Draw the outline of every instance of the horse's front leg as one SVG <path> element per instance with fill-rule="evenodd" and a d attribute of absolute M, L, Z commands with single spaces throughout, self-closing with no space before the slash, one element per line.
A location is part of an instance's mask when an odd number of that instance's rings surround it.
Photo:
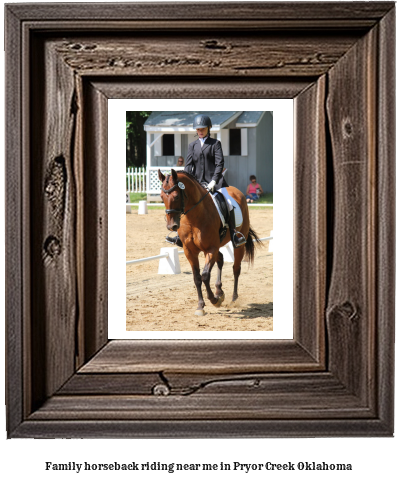
<path fill-rule="evenodd" d="M 195 285 L 197 290 L 198 298 L 198 306 L 195 312 L 195 316 L 201 316 L 205 315 L 204 307 L 205 305 L 202 292 L 202 281 L 201 277 L 199 264 L 198 255 L 193 254 L 187 247 L 184 247 L 184 251 L 187 258 L 192 268 L 193 276 Z"/>
<path fill-rule="evenodd" d="M 221 281 L 222 274 L 222 270 L 224 262 L 224 258 L 222 253 L 219 250 L 217 261 L 217 277 L 215 285 L 216 289 L 216 291 L 215 296 L 221 299 L 219 306 L 222 301 L 224 301 L 224 293 L 222 289 L 222 279 Z"/>
<path fill-rule="evenodd" d="M 208 298 L 214 306 L 219 307 L 223 299 L 220 297 L 214 295 L 210 286 L 210 279 L 211 271 L 218 257 L 219 252 L 218 248 L 214 251 L 206 253 L 206 257 L 205 264 L 202 274 L 202 281 L 204 282 L 207 292 L 207 296 Z"/>

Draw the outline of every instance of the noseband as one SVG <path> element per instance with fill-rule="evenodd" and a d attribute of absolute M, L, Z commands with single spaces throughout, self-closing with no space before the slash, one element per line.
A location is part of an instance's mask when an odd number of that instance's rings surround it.
<path fill-rule="evenodd" d="M 176 213 L 180 213 L 181 216 L 185 215 L 193 209 L 198 205 L 200 204 L 210 191 L 207 191 L 203 197 L 193 206 L 187 211 L 185 213 L 185 210 L 184 197 L 188 198 L 185 192 L 185 185 L 181 182 L 176 183 L 173 187 L 169 189 L 164 189 L 162 186 L 161 189 L 164 193 L 169 194 L 173 191 L 178 187 L 181 200 L 181 207 L 179 210 L 175 209 L 166 209 L 165 212 L 167 214 Z"/>

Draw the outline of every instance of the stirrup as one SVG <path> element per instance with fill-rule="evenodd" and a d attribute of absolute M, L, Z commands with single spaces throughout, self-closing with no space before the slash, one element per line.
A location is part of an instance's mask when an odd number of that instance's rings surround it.
<path fill-rule="evenodd" d="M 242 233 L 235 230 L 234 232 L 233 239 L 233 246 L 236 248 L 241 247 L 239 246 L 245 245 L 246 241 L 245 237 Z M 241 237 L 238 236 L 241 235 Z"/>

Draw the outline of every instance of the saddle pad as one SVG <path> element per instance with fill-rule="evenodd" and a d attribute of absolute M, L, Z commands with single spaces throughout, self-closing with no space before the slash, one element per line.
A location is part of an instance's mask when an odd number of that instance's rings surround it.
<path fill-rule="evenodd" d="M 237 228 L 241 227 L 243 220 L 241 209 L 238 203 L 228 193 L 226 188 L 222 188 L 217 191 L 223 195 L 227 203 L 229 211 L 234 208 L 236 227 Z M 227 226 L 227 224 L 220 209 L 215 196 L 211 193 L 210 193 L 217 209 L 222 222 L 222 226 Z"/>

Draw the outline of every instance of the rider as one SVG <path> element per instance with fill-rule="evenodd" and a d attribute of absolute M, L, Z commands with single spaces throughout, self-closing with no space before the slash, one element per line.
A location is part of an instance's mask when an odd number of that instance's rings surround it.
<path fill-rule="evenodd" d="M 199 183 L 206 187 L 212 193 L 222 187 L 229 187 L 222 174 L 224 167 L 224 160 L 221 142 L 210 137 L 210 130 L 212 126 L 211 119 L 206 115 L 200 114 L 195 116 L 193 126 L 196 130 L 198 135 L 198 139 L 189 145 L 185 166 L 185 171 L 189 172 L 195 176 Z M 231 210 L 228 224 L 234 247 L 238 247 L 245 244 L 246 240 L 244 236 L 236 232 L 235 227 L 235 218 L 234 209 Z M 182 247 L 182 243 L 179 237 L 171 237 L 167 236 L 166 241 Z"/>

